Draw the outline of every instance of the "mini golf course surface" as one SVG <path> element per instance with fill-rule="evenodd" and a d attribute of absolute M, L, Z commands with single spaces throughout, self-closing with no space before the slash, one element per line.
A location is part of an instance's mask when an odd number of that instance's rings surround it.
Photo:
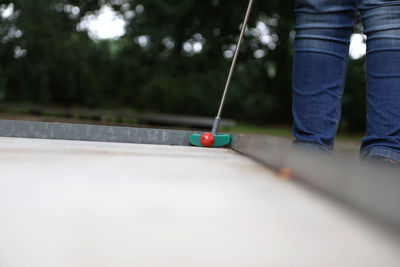
<path fill-rule="evenodd" d="M 0 145 L 0 266 L 31 266 L 36 267 L 61 266 L 275 266 L 400 266 L 400 240 L 397 222 L 398 199 L 386 185 L 397 186 L 390 173 L 380 180 L 388 197 L 382 194 L 379 200 L 367 200 L 371 185 L 381 195 L 372 178 L 363 174 L 365 186 L 356 190 L 358 175 L 353 175 L 345 185 L 338 185 L 343 176 L 358 169 L 347 170 L 346 165 L 335 175 L 309 174 L 304 166 L 313 156 L 304 154 L 301 158 L 278 141 L 255 136 L 237 135 L 233 137 L 232 148 L 203 148 L 186 146 L 183 137 L 189 137 L 191 132 L 99 126 L 0 121 Z M 284 165 L 293 171 L 294 179 L 283 179 L 275 172 Z M 317 183 L 312 182 L 318 176 L 321 181 Z M 321 165 L 314 157 L 312 163 Z M 339 164 L 335 159 L 329 165 Z M 330 171 L 322 166 L 321 171 Z M 335 184 L 332 177 L 338 177 Z"/>

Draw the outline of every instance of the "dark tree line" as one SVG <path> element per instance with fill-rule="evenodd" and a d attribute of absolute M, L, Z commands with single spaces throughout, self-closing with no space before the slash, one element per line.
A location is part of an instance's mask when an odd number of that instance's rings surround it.
<path fill-rule="evenodd" d="M 213 116 L 217 109 L 228 70 L 232 53 L 247 4 L 244 0 L 101 0 L 9 0 L 0 2 L 3 9 L 13 4 L 14 13 L 6 18 L 0 16 L 0 101 L 23 103 L 31 103 L 102 108 L 130 108 L 135 110 Z M 260 123 L 290 123 L 292 53 L 294 20 L 293 1 L 256 1 L 224 113 L 226 117 Z M 104 5 L 108 5 L 120 14 L 127 17 L 126 34 L 117 40 L 92 40 L 86 31 L 79 30 L 77 26 L 85 16 L 96 12 Z M 344 108 L 343 127 L 356 130 L 364 128 L 363 120 L 365 109 L 364 94 L 363 60 L 351 61 L 347 90 L 343 100 Z M 67 12 L 72 8 L 80 12 Z"/>

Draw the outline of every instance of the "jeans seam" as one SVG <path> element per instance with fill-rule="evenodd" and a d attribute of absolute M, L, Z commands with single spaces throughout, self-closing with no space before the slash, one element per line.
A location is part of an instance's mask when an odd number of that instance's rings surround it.
<path fill-rule="evenodd" d="M 342 71 L 341 80 L 338 92 L 338 97 L 337 95 L 338 101 L 337 99 L 336 114 L 336 130 L 338 129 L 339 123 L 339 113 L 341 102 L 341 98 L 342 94 L 341 92 L 344 85 L 345 78 L 346 74 L 346 67 L 348 59 L 348 49 L 349 45 L 347 44 L 345 47 L 345 51 L 346 55 L 343 60 Z"/>
<path fill-rule="evenodd" d="M 342 75 L 340 85 L 339 87 L 338 98 L 336 109 L 336 132 L 337 132 L 339 125 L 339 112 L 341 103 L 342 93 L 345 81 L 346 73 L 346 67 L 348 63 L 349 53 L 349 45 L 348 43 L 345 47 L 345 55 L 344 62 L 342 68 Z M 352 21 L 352 25 L 354 25 L 357 18 L 357 2 L 356 4 L 356 9 L 353 20 Z M 349 35 L 350 35 L 353 30 L 350 30 Z"/>

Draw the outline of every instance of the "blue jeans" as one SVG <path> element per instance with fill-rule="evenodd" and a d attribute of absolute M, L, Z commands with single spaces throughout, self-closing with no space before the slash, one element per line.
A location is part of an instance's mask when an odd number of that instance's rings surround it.
<path fill-rule="evenodd" d="M 386 0 L 296 0 L 296 31 L 294 65 L 293 82 L 293 133 L 295 137 L 295 142 L 309 146 L 314 146 L 327 151 L 333 151 L 334 139 L 341 116 L 341 97 L 343 93 L 347 67 L 350 39 L 359 11 L 367 39 L 366 69 L 367 77 L 367 130 L 361 146 L 361 156 L 365 157 L 377 155 L 388 157 L 400 163 L 400 1 Z"/>

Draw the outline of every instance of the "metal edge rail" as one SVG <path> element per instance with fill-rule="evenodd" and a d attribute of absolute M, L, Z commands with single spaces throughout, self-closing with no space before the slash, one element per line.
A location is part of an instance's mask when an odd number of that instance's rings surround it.
<path fill-rule="evenodd" d="M 291 144 L 277 139 L 264 136 L 243 134 L 234 134 L 232 140 L 231 148 L 236 151 L 252 158 L 274 169 L 289 168 L 295 179 L 318 190 L 362 212 L 367 215 L 376 219 L 399 231 L 400 229 L 400 174 L 398 170 L 390 170 L 376 166 L 372 167 L 353 159 L 346 157 L 342 157 L 310 152 L 293 148 Z"/>
<path fill-rule="evenodd" d="M 110 142 L 131 143 L 165 145 L 190 146 L 189 137 L 196 132 L 179 130 L 155 129 L 145 128 L 125 127 L 93 125 L 72 124 L 47 122 L 15 121 L 13 120 L 0 120 L 0 136 L 5 137 L 35 138 L 46 139 L 55 139 L 68 140 L 87 141 Z"/>

